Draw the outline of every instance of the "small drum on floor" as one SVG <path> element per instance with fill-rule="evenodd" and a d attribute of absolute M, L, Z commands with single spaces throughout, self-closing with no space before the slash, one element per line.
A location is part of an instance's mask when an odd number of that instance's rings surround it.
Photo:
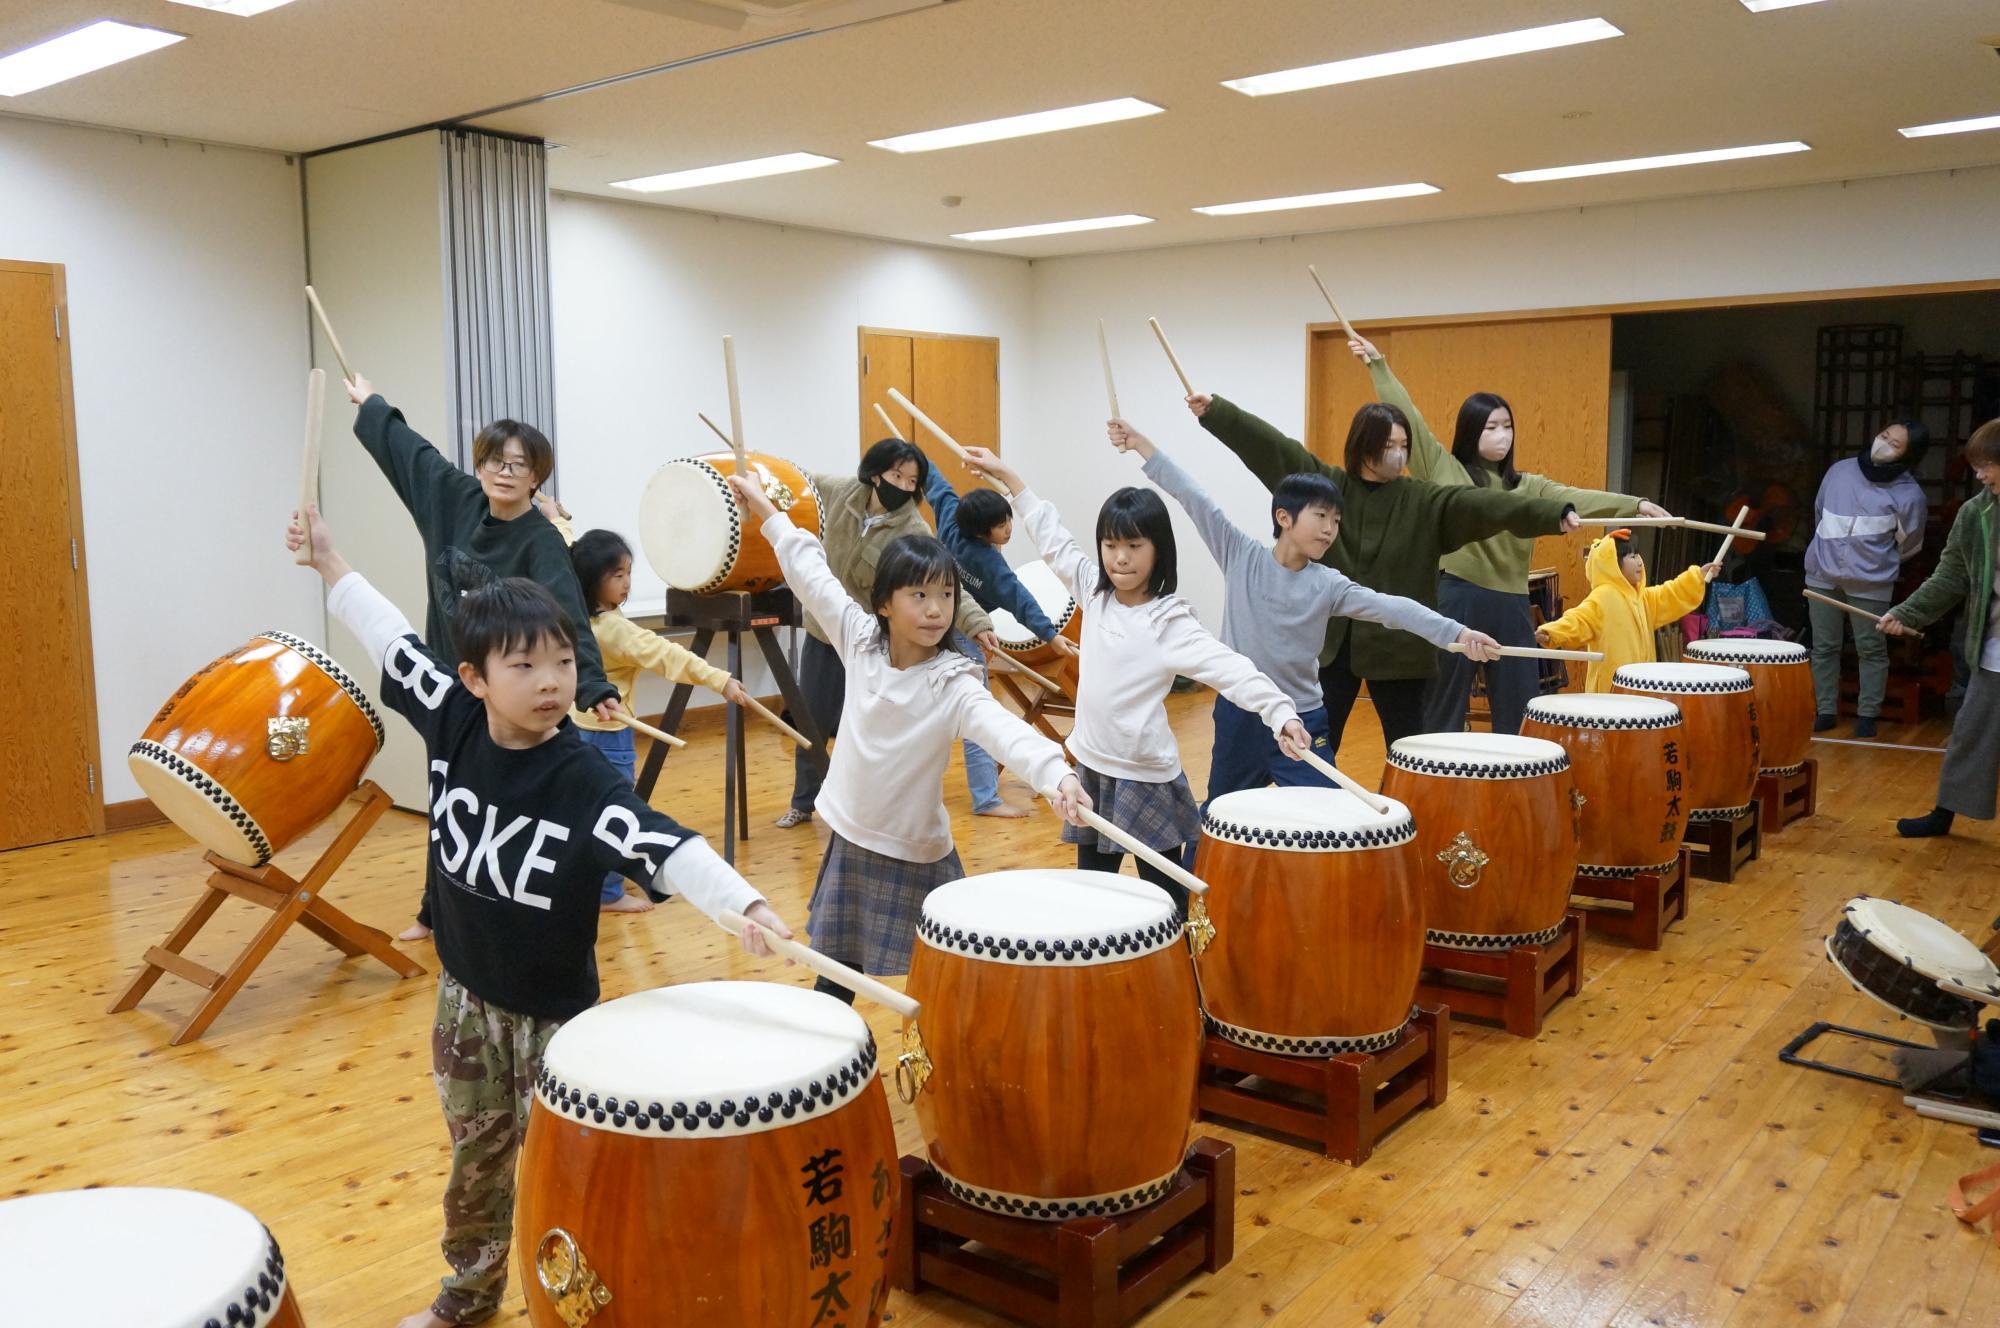
<path fill-rule="evenodd" d="M 1744 668 L 1752 680 L 1757 708 L 1761 775 L 1793 775 L 1803 768 L 1810 745 L 1815 708 L 1809 650 L 1794 642 L 1760 639 L 1715 638 L 1687 642 L 1683 651 L 1687 661 Z"/>
<path fill-rule="evenodd" d="M 266 632 L 206 665 L 169 698 L 128 753 L 128 764 L 144 795 L 166 816 L 208 850 L 237 863 L 259 867 L 333 813 L 354 789 L 384 740 L 383 725 L 362 688 L 319 647 L 285 632 Z"/>
<path fill-rule="evenodd" d="M 1037 560 L 1014 569 L 1017 577 L 1035 598 L 1041 610 L 1058 632 L 1073 644 L 1080 642 L 1082 613 L 1067 587 L 1045 562 Z M 1019 662 L 1033 667 L 1065 657 L 1055 647 L 1044 641 L 1005 608 L 988 611 L 1002 647 Z"/>
<path fill-rule="evenodd" d="M 907 992 L 923 1004 L 919 1018 L 906 1026 L 898 1083 L 913 1100 L 932 1163 L 949 1191 L 963 1202 L 1003 1215 L 1054 1220 L 1123 1213 L 1162 1198 L 1181 1168 L 1195 1114 L 1201 1026 L 1194 972 L 1175 907 L 1163 889 L 1125 876 L 1070 870 L 1022 870 L 970 877 L 935 889 L 924 900 Z"/>
<path fill-rule="evenodd" d="M 1196 961 L 1210 1030 L 1227 1041 L 1277 1054 L 1318 1057 L 1383 1050 L 1399 1041 L 1410 1016 L 1425 940 L 1416 825 L 1408 809 L 1394 802 L 1381 814 L 1343 790 L 1313 787 L 1274 787 L 1228 793 L 1211 801 L 1204 815 L 1194 871 L 1212 887 L 1204 899 L 1217 936 Z"/>
<path fill-rule="evenodd" d="M 1751 675 L 1738 667 L 1699 663 L 1652 663 L 1620 666 L 1613 675 L 1613 693 L 1652 695 L 1672 701 L 1682 710 L 1688 761 L 1686 810 L 1689 823 L 1734 820 L 1752 807 L 1759 770 L 1758 714 Z"/>
<path fill-rule="evenodd" d="M 738 506 L 725 478 L 735 470 L 735 454 L 725 451 L 678 459 L 661 466 L 649 479 L 642 494 L 640 516 L 641 544 L 649 564 L 669 587 L 702 595 L 766 590 L 784 582 L 774 549 Z M 774 505 L 799 528 L 817 537 L 821 534 L 820 496 L 811 475 L 789 460 L 753 451 L 747 453 L 748 467 Z"/>
<path fill-rule="evenodd" d="M 7 1275 L 0 1279 L 0 1324 L 79 1328 L 301 1328 L 303 1320 L 286 1277 L 284 1258 L 271 1234 L 255 1216 L 225 1199 L 194 1191 L 156 1188 L 98 1188 L 31 1195 L 0 1202 L 0 1249 L 5 1251 Z"/>
<path fill-rule="evenodd" d="M 871 1035 L 861 1015 L 828 995 L 777 983 L 715 981 L 645 991 L 594 1006 L 565 1024 L 550 1041 L 538 1079 L 519 1171 L 515 1239 L 527 1267 L 526 1300 L 535 1328 L 649 1328 L 670 1323 L 722 1328 L 825 1322 L 878 1325 L 885 1297 L 889 1233 L 898 1201 L 894 1134 Z"/>
<path fill-rule="evenodd" d="M 1415 818 L 1418 859 L 1424 876 L 1426 940 L 1431 944 L 1467 950 L 1498 950 L 1550 941 L 1558 934 L 1568 908 L 1575 871 L 1580 812 L 1568 757 L 1561 746 L 1539 738 L 1469 732 L 1418 736 L 1397 740 L 1390 749 L 1382 793 L 1406 805 Z"/>
<path fill-rule="evenodd" d="M 1579 875 L 1629 879 L 1643 873 L 1666 875 L 1673 872 L 1684 833 L 1687 765 L 1683 720 L 1678 706 L 1663 698 L 1586 693 L 1539 696 L 1529 702 L 1521 734 L 1555 742 L 1565 750 L 1582 804 L 1577 859 Z"/>
<path fill-rule="evenodd" d="M 1988 995 L 2000 1004 L 2000 968 L 1963 934 L 1930 916 L 1896 902 L 1863 895 L 1848 901 L 1833 934 L 1825 941 L 1828 957 L 1857 990 L 1895 1013 L 1945 1031 L 1966 1031 L 1977 1027 L 1983 1003 L 1939 988 L 1939 980 Z"/>

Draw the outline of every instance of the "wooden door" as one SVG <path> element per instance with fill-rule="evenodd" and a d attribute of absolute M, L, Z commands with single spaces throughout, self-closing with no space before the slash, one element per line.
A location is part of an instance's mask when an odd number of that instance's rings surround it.
<path fill-rule="evenodd" d="M 0 584 L 0 622 L 7 624 L 8 648 L 0 651 L 0 694 L 17 700 L 0 717 L 0 846 L 1 850 L 102 832 L 103 812 L 98 780 L 96 723 L 72 400 L 61 268 L 57 266 L 0 261 L 0 531 L 6 531 L 9 567 Z"/>
<path fill-rule="evenodd" d="M 1513 409 L 1517 434 L 1516 466 L 1577 487 L 1603 488 L 1607 474 L 1612 320 L 1599 316 L 1453 324 L 1362 326 L 1362 330 L 1381 350 L 1435 434 L 1449 448 L 1460 404 L 1472 391 L 1492 391 L 1507 399 Z M 1308 447 L 1317 455 L 1339 463 L 1353 411 L 1374 398 L 1369 375 L 1347 350 L 1345 336 L 1338 329 L 1313 328 L 1309 354 Z M 1558 571 L 1565 607 L 1574 607 L 1589 591 L 1582 557 L 1589 541 L 1581 535 L 1537 539 L 1530 566 Z"/>
<path fill-rule="evenodd" d="M 903 437 L 914 440 L 951 485 L 961 492 L 980 484 L 951 451 L 920 427 L 885 395 L 894 386 L 964 446 L 979 445 L 1000 451 L 998 396 L 998 340 L 991 338 L 938 335 L 862 328 L 860 443 L 862 451 L 885 435 L 874 405 L 880 402 Z"/>

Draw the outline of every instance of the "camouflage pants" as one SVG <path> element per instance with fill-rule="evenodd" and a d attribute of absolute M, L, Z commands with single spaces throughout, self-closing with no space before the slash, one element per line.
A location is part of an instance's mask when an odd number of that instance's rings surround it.
<path fill-rule="evenodd" d="M 453 1323 L 474 1324 L 498 1312 L 506 1284 L 515 1193 L 517 1155 L 526 1133 L 534 1077 L 559 1021 L 524 1016 L 486 1003 L 441 971 L 432 1041 L 433 1074 L 452 1144 L 452 1165 L 444 1197 L 443 1254 L 452 1271 L 443 1280 L 431 1312 Z"/>

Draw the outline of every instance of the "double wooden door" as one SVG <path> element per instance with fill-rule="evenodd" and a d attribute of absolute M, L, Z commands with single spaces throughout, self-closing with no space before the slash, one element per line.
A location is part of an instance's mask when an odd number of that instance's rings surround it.
<path fill-rule="evenodd" d="M 985 446 L 999 453 L 998 339 L 876 329 L 860 328 L 861 369 L 858 435 L 862 451 L 886 435 L 875 405 L 883 406 L 900 435 L 916 442 L 953 487 L 961 492 L 979 484 L 951 451 L 926 432 L 886 395 L 893 386 L 962 445 Z"/>

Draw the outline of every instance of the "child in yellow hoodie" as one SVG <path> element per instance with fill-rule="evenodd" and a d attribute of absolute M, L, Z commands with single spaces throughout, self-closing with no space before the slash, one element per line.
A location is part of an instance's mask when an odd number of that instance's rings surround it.
<path fill-rule="evenodd" d="M 1701 606 L 1708 585 L 1720 571 L 1720 563 L 1691 567 L 1664 586 L 1647 587 L 1645 561 L 1632 547 L 1630 530 L 1616 530 L 1591 545 L 1585 561 L 1592 590 L 1586 599 L 1557 620 L 1536 629 L 1537 640 L 1548 647 L 1602 651 L 1605 659 L 1588 664 L 1585 691 L 1609 692 L 1618 666 L 1655 661 L 1654 631 Z"/>

